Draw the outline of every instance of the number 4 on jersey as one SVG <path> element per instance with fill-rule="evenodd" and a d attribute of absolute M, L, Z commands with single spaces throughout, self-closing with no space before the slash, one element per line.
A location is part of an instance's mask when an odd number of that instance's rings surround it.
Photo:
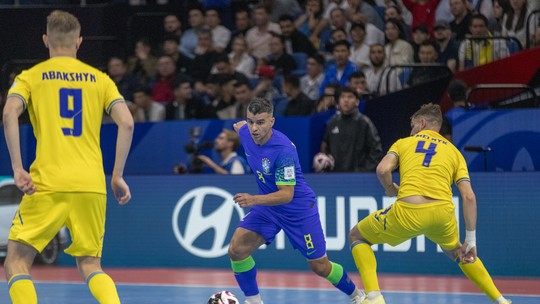
<path fill-rule="evenodd" d="M 438 145 L 434 143 L 430 143 L 427 149 L 424 148 L 426 141 L 419 141 L 416 148 L 415 153 L 424 153 L 425 155 L 424 160 L 423 158 L 422 166 L 427 167 L 429 167 L 431 161 L 433 156 L 437 153 L 435 150 L 437 146 Z"/>

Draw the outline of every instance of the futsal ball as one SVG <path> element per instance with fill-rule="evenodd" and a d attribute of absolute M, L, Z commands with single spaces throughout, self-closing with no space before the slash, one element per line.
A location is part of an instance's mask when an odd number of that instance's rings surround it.
<path fill-rule="evenodd" d="M 235 297 L 235 295 L 228 291 L 219 291 L 215 293 L 208 299 L 208 300 L 207 304 L 240 304 L 239 300 Z"/>
<path fill-rule="evenodd" d="M 317 172 L 317 173 L 330 171 L 334 169 L 334 159 L 330 156 L 324 153 L 319 153 L 314 156 L 312 165 L 315 172 Z"/>

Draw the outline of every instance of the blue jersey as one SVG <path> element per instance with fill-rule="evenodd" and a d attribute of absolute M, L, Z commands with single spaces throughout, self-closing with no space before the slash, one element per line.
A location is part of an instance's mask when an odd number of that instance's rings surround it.
<path fill-rule="evenodd" d="M 255 144 L 246 125 L 240 128 L 239 135 L 246 154 L 246 158 L 253 173 L 255 173 L 256 179 L 259 189 L 259 193 L 264 195 L 278 191 L 278 185 L 294 185 L 294 196 L 291 202 L 282 205 L 272 206 L 253 206 L 256 207 L 271 208 L 275 211 L 282 213 L 294 214 L 311 215 L 317 213 L 316 200 L 315 194 L 304 178 L 302 173 L 296 148 L 292 142 L 282 133 L 274 129 L 272 130 L 273 134 L 266 144 L 259 146 Z"/>

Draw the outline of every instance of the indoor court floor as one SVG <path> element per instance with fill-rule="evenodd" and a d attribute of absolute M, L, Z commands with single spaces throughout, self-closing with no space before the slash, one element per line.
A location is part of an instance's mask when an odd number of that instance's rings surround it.
<path fill-rule="evenodd" d="M 232 273 L 227 270 L 166 268 L 110 268 L 106 270 L 116 282 L 122 303 L 133 304 L 167 303 L 184 304 L 206 304 L 208 297 L 214 292 L 220 290 L 229 290 L 238 296 L 243 304 L 243 298 Z M 380 274 L 380 284 L 388 304 L 398 303 L 403 304 L 425 304 L 490 303 L 489 299 L 485 296 L 470 282 L 466 278 L 458 276 L 416 276 Z M 269 271 L 259 270 L 258 275 L 261 294 L 266 304 L 327 303 L 349 303 L 348 298 L 337 291 L 325 280 L 310 272 L 290 271 Z M 80 278 L 76 269 L 72 267 L 35 266 L 32 273 L 39 299 L 39 304 L 81 304 L 96 303 L 85 285 Z M 498 278 L 494 280 L 501 291 L 516 304 L 525 304 L 540 303 L 540 279 Z M 7 284 L 3 278 L 3 270 L 0 266 L 2 277 L 0 284 L 0 303 L 10 303 Z M 360 277 L 355 273 L 350 273 L 351 278 L 359 285 Z"/>

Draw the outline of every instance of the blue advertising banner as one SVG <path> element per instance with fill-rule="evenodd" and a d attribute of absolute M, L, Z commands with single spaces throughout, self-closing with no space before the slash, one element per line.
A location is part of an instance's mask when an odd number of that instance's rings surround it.
<path fill-rule="evenodd" d="M 162 267 L 196 267 L 229 268 L 230 262 L 227 253 L 229 241 L 239 220 L 248 212 L 234 204 L 233 195 L 238 192 L 257 193 L 254 176 L 221 176 L 204 174 L 179 176 L 127 176 L 132 191 L 133 199 L 127 206 L 119 206 L 110 193 L 109 199 L 103 262 L 107 266 Z M 479 173 L 471 175 L 478 202 L 478 214 L 477 239 L 479 254 L 490 272 L 495 275 L 520 276 L 540 276 L 540 264 L 536 262 L 540 246 L 537 234 L 540 229 L 540 206 L 537 201 L 540 196 L 540 173 Z M 348 245 L 348 231 L 361 219 L 370 213 L 393 203 L 394 198 L 386 197 L 374 174 L 307 174 L 306 178 L 317 194 L 320 214 L 327 238 L 328 257 L 341 263 L 350 271 L 356 270 Z M 456 264 L 448 259 L 432 242 L 422 236 L 394 247 L 386 245 L 375 247 L 379 272 L 441 274 L 456 274 L 461 272 Z M 254 255 L 257 265 L 262 269 L 279 269 L 308 270 L 305 259 L 291 247 L 285 236 L 279 235 L 273 243 L 257 251 Z M 455 196 L 456 216 L 461 216 L 460 198 Z M 73 265 L 73 259 L 64 255 L 61 260 L 62 264 Z M 464 222 L 460 219 L 460 225 L 463 239 Z"/>

